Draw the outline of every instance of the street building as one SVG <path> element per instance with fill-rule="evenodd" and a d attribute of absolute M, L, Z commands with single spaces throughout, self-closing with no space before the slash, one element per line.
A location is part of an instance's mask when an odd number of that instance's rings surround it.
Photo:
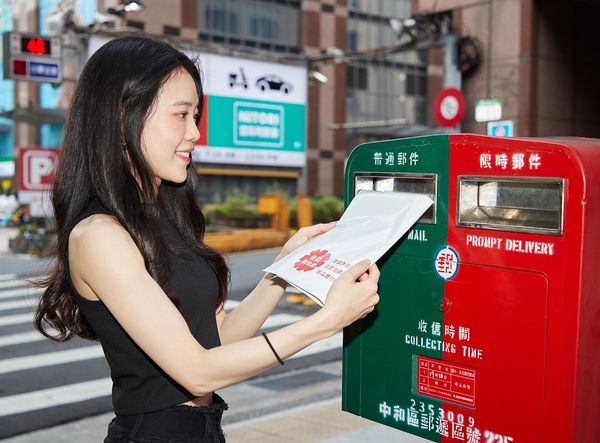
<path fill-rule="evenodd" d="M 477 43 L 466 42 L 460 63 L 473 63 L 467 55 L 480 52 L 479 67 L 471 70 L 468 65 L 463 66 L 462 87 L 466 104 L 465 114 L 460 129 L 464 132 L 495 135 L 503 135 L 506 130 L 512 131 L 506 134 L 521 137 L 540 137 L 570 135 L 600 138 L 600 113 L 597 105 L 600 100 L 600 86 L 596 80 L 600 71 L 597 54 L 600 49 L 600 40 L 596 34 L 594 22 L 600 11 L 600 3 L 594 0 L 485 0 L 413 0 L 413 14 L 430 14 L 444 11 L 451 15 L 454 33 L 459 37 L 473 37 Z M 440 72 L 443 61 L 442 50 L 429 51 L 427 97 L 427 120 L 430 125 L 435 124 L 433 103 L 442 85 Z M 501 133 L 492 133 L 498 127 Z"/>
<path fill-rule="evenodd" d="M 146 0 L 142 12 L 116 11 L 122 3 L 109 0 L 89 2 L 45 0 L 16 3 L 3 0 L 3 30 L 47 34 L 48 17 L 63 11 L 71 14 L 58 32 L 63 39 L 66 72 L 60 85 L 4 80 L 1 150 L 7 159 L 15 155 L 17 146 L 59 146 L 66 105 L 73 83 L 86 58 L 104 41 L 123 31 L 144 32 L 163 36 L 182 46 L 197 58 L 205 76 L 207 98 L 203 136 L 193 159 L 203 179 L 200 200 L 207 202 L 218 200 L 236 188 L 253 195 L 263 192 L 342 194 L 344 162 L 349 150 L 363 139 L 359 129 L 345 128 L 347 124 L 388 124 L 393 120 L 421 126 L 425 123 L 425 58 L 413 51 L 394 55 L 368 55 L 351 61 L 346 54 L 395 44 L 396 37 L 388 22 L 391 17 L 410 17 L 410 1 L 382 0 L 377 2 L 236 0 L 227 1 L 199 0 Z"/>
<path fill-rule="evenodd" d="M 125 32 L 144 32 L 168 38 L 198 60 L 205 82 L 205 110 L 194 164 L 203 179 L 199 199 L 204 202 L 217 202 L 236 189 L 254 196 L 266 192 L 343 195 L 344 165 L 350 151 L 361 142 L 456 131 L 503 136 L 547 136 L 574 135 L 598 137 L 600 88 L 595 80 L 599 65 L 595 57 L 600 41 L 593 34 L 592 18 L 600 11 L 596 1 L 470 0 L 146 0 L 141 2 L 114 0 L 0 0 L 0 30 L 61 37 L 62 80 L 53 82 L 0 79 L 0 179 L 5 193 L 12 188 L 18 147 L 59 147 L 65 113 L 79 71 L 93 51 L 107 40 Z"/>

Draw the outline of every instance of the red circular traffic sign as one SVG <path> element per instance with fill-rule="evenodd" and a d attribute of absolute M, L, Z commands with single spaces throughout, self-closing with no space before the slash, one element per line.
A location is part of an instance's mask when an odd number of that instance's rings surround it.
<path fill-rule="evenodd" d="M 453 87 L 449 87 L 441 90 L 436 98 L 434 107 L 435 109 L 435 116 L 439 125 L 443 127 L 454 127 L 462 120 L 465 110 L 465 97 L 459 89 Z"/>

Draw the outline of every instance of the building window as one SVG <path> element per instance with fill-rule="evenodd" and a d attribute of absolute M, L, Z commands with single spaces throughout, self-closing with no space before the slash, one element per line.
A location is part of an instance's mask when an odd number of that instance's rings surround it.
<path fill-rule="evenodd" d="M 355 66 L 349 65 L 347 71 L 347 88 L 366 90 L 368 87 L 367 72 L 367 68 L 363 66 Z"/>
<path fill-rule="evenodd" d="M 356 52 L 358 48 L 358 33 L 355 31 L 349 31 L 348 34 L 348 51 L 351 52 Z"/>
<path fill-rule="evenodd" d="M 129 27 L 138 29 L 143 31 L 145 26 L 146 25 L 142 22 L 130 20 L 127 21 L 127 26 Z"/>
<path fill-rule="evenodd" d="M 198 28 L 200 40 L 219 43 L 224 42 L 233 46 L 244 46 L 263 49 L 275 52 L 290 52 L 297 53 L 301 52 L 301 11 L 299 2 L 289 0 L 281 1 L 247 0 L 198 0 Z"/>
<path fill-rule="evenodd" d="M 427 80 L 427 65 L 420 52 L 412 50 L 381 56 L 366 57 L 349 63 L 347 70 L 347 121 L 354 122 L 399 119 L 406 119 L 408 125 L 423 125 L 427 123 L 424 108 Z M 358 52 L 399 44 L 398 38 L 389 24 L 389 18 L 405 18 L 411 15 L 411 0 L 380 0 L 376 1 L 348 0 L 348 24 L 347 45 L 349 52 Z M 362 134 L 369 131 L 365 129 Z"/>
<path fill-rule="evenodd" d="M 180 29 L 179 27 L 175 27 L 166 25 L 164 27 L 164 33 L 165 35 L 178 36 L 176 37 L 180 36 Z"/>
<path fill-rule="evenodd" d="M 252 17 L 250 20 L 250 33 L 252 37 L 256 37 L 260 39 L 267 40 L 274 40 L 279 34 L 279 27 L 277 22 L 270 18 L 264 17 Z"/>

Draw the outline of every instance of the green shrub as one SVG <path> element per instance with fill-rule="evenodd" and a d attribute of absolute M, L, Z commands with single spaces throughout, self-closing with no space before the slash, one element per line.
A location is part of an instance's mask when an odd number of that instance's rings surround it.
<path fill-rule="evenodd" d="M 342 199 L 333 195 L 316 195 L 310 198 L 312 204 L 313 218 L 313 223 L 325 223 L 338 220 L 344 212 L 344 203 Z"/>
<path fill-rule="evenodd" d="M 248 194 L 235 188 L 235 190 L 225 196 L 224 202 L 207 205 L 203 208 L 203 212 L 207 225 L 224 225 L 234 227 L 254 227 L 258 226 L 261 218 L 256 204 Z"/>

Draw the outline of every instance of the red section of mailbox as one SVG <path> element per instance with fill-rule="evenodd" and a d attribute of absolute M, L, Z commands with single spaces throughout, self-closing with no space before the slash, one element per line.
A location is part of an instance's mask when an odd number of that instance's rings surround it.
<path fill-rule="evenodd" d="M 446 280 L 445 295 L 451 307 L 444 317 L 444 328 L 454 327 L 456 338 L 445 336 L 445 340 L 455 341 L 455 354 L 444 353 L 444 360 L 470 367 L 475 371 L 475 408 L 472 416 L 485 441 L 567 442 L 596 443 L 600 437 L 600 309 L 600 273 L 595 267 L 594 255 L 600 250 L 600 147 L 598 140 L 569 137 L 550 139 L 510 139 L 461 134 L 450 136 L 450 162 L 448 210 L 448 246 L 457 254 L 458 268 L 452 278 Z M 462 409 L 449 403 L 445 409 L 459 413 Z M 459 327 L 463 335 L 459 341 Z"/>

